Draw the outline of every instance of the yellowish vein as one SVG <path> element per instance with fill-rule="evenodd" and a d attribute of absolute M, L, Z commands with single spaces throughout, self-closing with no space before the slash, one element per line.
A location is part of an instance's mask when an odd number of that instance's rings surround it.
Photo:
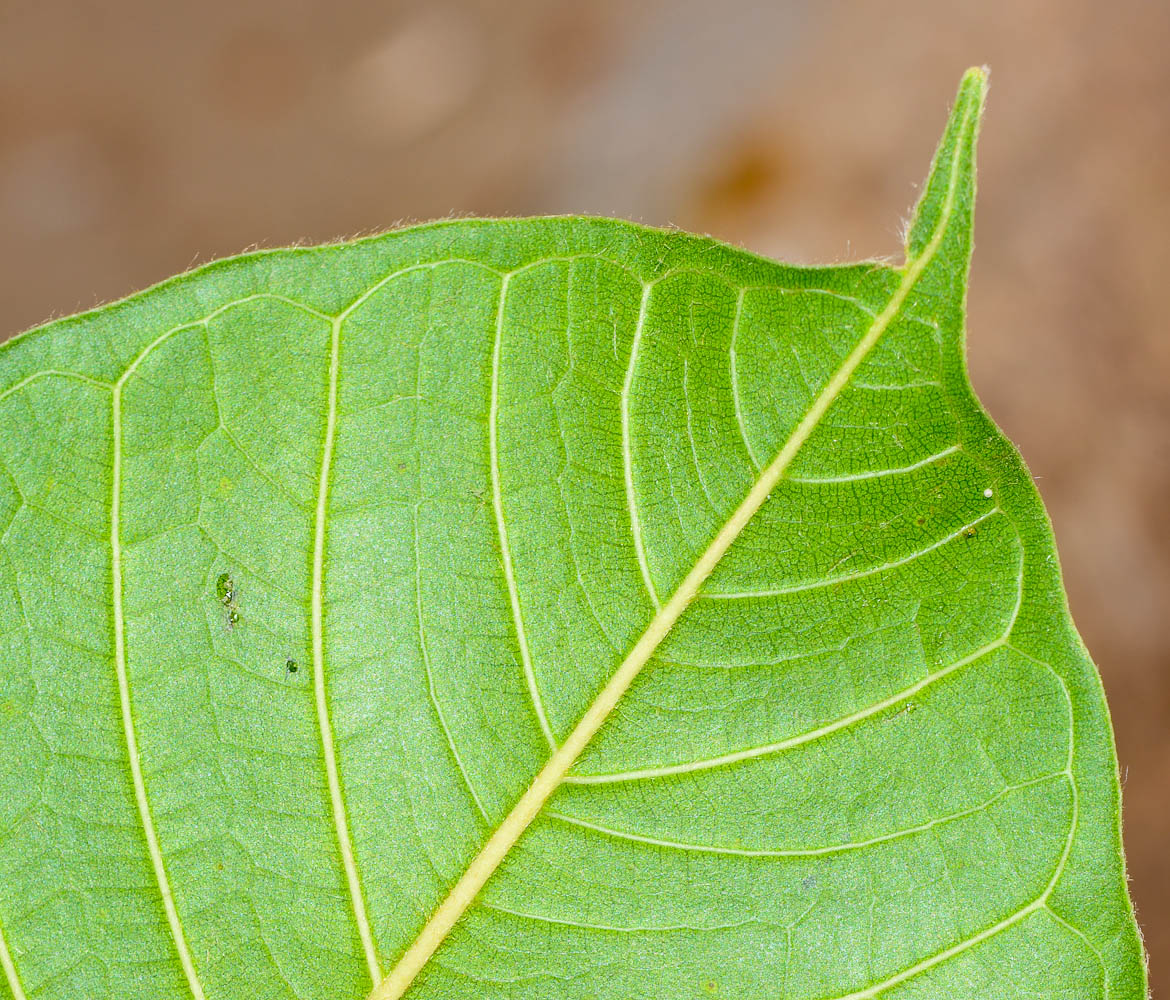
<path fill-rule="evenodd" d="M 508 529 L 504 511 L 499 459 L 498 422 L 499 410 L 499 385 L 507 291 L 511 275 L 506 274 L 502 277 L 497 308 L 494 335 L 489 413 L 489 453 L 493 508 L 501 552 L 501 558 L 517 640 L 527 687 L 536 716 L 545 739 L 551 749 L 556 749 L 556 741 L 547 717 L 536 677 L 529 646 L 514 569 Z"/>
<path fill-rule="evenodd" d="M 907 702 L 911 698 L 965 667 L 975 663 L 1006 645 L 1009 637 L 1005 634 L 956 661 L 925 676 L 913 684 L 883 699 L 853 713 L 798 736 L 713 757 L 684 763 L 613 773 L 565 777 L 565 784 L 594 785 L 612 784 L 688 774 L 752 760 L 790 750 L 851 727 Z"/>
<path fill-rule="evenodd" d="M 312 650 L 314 697 L 331 808 L 346 882 L 362 948 L 372 981 L 376 984 L 382 979 L 382 973 L 370 927 L 367 909 L 355 858 L 340 774 L 338 766 L 329 707 L 324 634 L 324 607 L 325 567 L 329 490 L 338 416 L 338 386 L 340 370 L 341 317 L 331 321 L 327 413 L 318 484 L 313 539 L 310 622 Z"/>
<path fill-rule="evenodd" d="M 184 975 L 195 1000 L 204 1000 L 205 995 L 193 962 L 173 896 L 152 816 L 143 773 L 132 706 L 127 660 L 123 598 L 121 522 L 123 447 L 122 396 L 124 384 L 154 345 L 152 344 L 127 369 L 114 385 L 112 397 L 112 473 L 110 527 L 112 605 L 114 624 L 115 666 L 119 695 L 121 721 L 136 804 L 152 868 L 162 901 L 167 922 Z"/>
<path fill-rule="evenodd" d="M 981 814 L 1005 798 L 1020 790 L 1056 780 L 1072 780 L 1066 771 L 1060 771 L 1006 786 L 995 794 L 977 805 L 936 817 L 928 821 L 863 840 L 846 842 L 818 847 L 788 848 L 748 848 L 736 846 L 688 842 L 634 833 L 550 810 L 545 811 L 544 816 L 565 824 L 594 831 L 612 839 L 644 844 L 681 852 L 753 858 L 782 858 L 827 856 L 846 853 L 907 838 L 962 819 Z"/>
<path fill-rule="evenodd" d="M 0 927 L 0 967 L 3 971 L 5 980 L 13 996 L 13 1000 L 27 1000 L 26 996 L 16 970 L 14 961 L 6 941 L 2 927 Z"/>
<path fill-rule="evenodd" d="M 630 413 L 630 400 L 635 377 L 641 341 L 645 327 L 653 283 L 646 283 L 643 288 L 639 310 L 630 350 L 630 354 L 621 394 L 621 425 L 624 478 L 626 497 L 634 546 L 643 582 L 655 609 L 660 608 L 661 602 L 651 575 L 645 549 L 633 473 L 633 452 Z"/>

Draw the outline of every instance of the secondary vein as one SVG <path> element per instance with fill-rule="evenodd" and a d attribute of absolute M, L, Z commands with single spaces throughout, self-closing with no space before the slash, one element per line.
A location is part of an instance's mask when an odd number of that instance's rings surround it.
<path fill-rule="evenodd" d="M 751 848 L 681 841 L 625 831 L 551 810 L 544 813 L 545 817 L 569 825 L 590 830 L 614 839 L 644 844 L 673 851 L 762 859 L 795 858 L 822 856 L 846 853 L 899 840 L 957 820 L 980 814 L 1016 791 L 1067 777 L 1067 771 L 1059 771 L 1007 786 L 978 805 L 936 817 L 928 821 L 860 841 L 851 841 L 820 847 L 790 848 Z"/>
<path fill-rule="evenodd" d="M 872 718 L 882 712 L 905 703 L 911 698 L 964 668 L 977 662 L 1007 644 L 1010 635 L 1005 634 L 880 701 L 802 734 L 782 740 L 696 761 L 613 773 L 565 777 L 565 784 L 592 785 L 614 784 L 687 774 L 726 766 L 775 754 L 808 744 Z"/>
<path fill-rule="evenodd" d="M 655 609 L 661 608 L 661 601 L 653 581 L 646 555 L 634 481 L 632 438 L 630 424 L 630 399 L 635 376 L 641 340 L 644 331 L 653 285 L 647 282 L 643 287 L 638 316 L 630 349 L 630 354 L 621 392 L 621 424 L 624 479 L 627 505 L 630 519 L 631 533 L 642 578 L 647 592 Z"/>
<path fill-rule="evenodd" d="M 363 951 L 372 981 L 376 984 L 382 979 L 382 972 L 372 935 L 365 901 L 356 863 L 336 754 L 328 700 L 324 643 L 324 582 L 329 490 L 336 433 L 338 384 L 340 368 L 340 341 L 342 317 L 331 320 L 327 413 L 318 485 L 314 529 L 311 592 L 311 630 L 314 695 L 331 808 L 346 882 Z"/>
<path fill-rule="evenodd" d="M 850 573 L 826 577 L 773 588 L 744 591 L 706 591 L 701 598 L 708 600 L 744 600 L 763 599 L 830 587 L 884 573 L 907 565 L 963 537 L 969 537 L 969 533 L 984 521 L 1001 512 L 998 507 L 993 507 L 976 518 L 943 537 L 905 556 Z"/>
<path fill-rule="evenodd" d="M 501 557 L 513 620 L 524 673 L 533 708 L 546 741 L 551 749 L 556 750 L 556 741 L 547 717 L 532 661 L 515 577 L 508 530 L 504 513 L 499 463 L 498 434 L 499 382 L 506 297 L 510 275 L 504 275 L 501 282 L 494 334 L 489 416 L 489 453 L 493 508 L 501 552 Z"/>
<path fill-rule="evenodd" d="M 115 666 L 118 687 L 121 720 L 136 805 L 144 835 L 152 868 L 162 901 L 166 918 L 184 976 L 195 1000 L 206 999 L 189 950 L 173 896 L 152 816 L 143 774 L 132 707 L 126 652 L 121 532 L 122 456 L 123 427 L 122 422 L 122 393 L 124 385 L 151 348 L 147 348 L 127 369 L 114 385 L 112 396 L 112 455 L 110 532 L 112 609 L 114 626 Z"/>

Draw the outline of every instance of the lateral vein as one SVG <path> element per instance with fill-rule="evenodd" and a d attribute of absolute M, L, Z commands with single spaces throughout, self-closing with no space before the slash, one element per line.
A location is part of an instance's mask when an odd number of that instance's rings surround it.
<path fill-rule="evenodd" d="M 527 687 L 541 730 L 550 748 L 556 750 L 556 740 L 548 720 L 534 670 L 516 583 L 508 531 L 504 513 L 499 464 L 498 439 L 499 380 L 506 298 L 510 274 L 505 274 L 501 280 L 494 334 L 489 416 L 489 453 L 493 506 L 501 553 L 501 557 L 514 625 Z"/>
<path fill-rule="evenodd" d="M 754 469 L 758 472 L 762 466 L 755 454 L 748 431 L 743 411 L 739 383 L 737 345 L 746 289 L 741 289 L 738 293 L 729 349 L 729 366 L 731 394 L 735 416 L 744 448 Z"/>
<path fill-rule="evenodd" d="M 813 485 L 831 484 L 862 481 L 903 474 L 937 463 L 945 458 L 962 450 L 961 444 L 954 444 L 913 463 L 903 466 L 835 476 L 815 477 L 787 476 L 787 481 L 792 482 Z"/>
<path fill-rule="evenodd" d="M 565 824 L 588 830 L 614 839 L 644 844 L 653 847 L 682 852 L 762 859 L 802 858 L 846 853 L 896 841 L 961 819 L 980 814 L 1014 792 L 1067 776 L 1067 771 L 1060 771 L 1008 786 L 978 805 L 936 817 L 925 822 L 860 841 L 854 841 L 819 847 L 770 849 L 766 848 L 750 848 L 696 843 L 657 837 L 618 829 L 555 811 L 546 811 L 544 816 Z"/>
<path fill-rule="evenodd" d="M 20 391 L 29 385 L 42 379 L 55 377 L 76 380 L 98 388 L 112 390 L 114 384 L 81 373 L 54 369 L 46 369 L 27 376 L 0 393 L 0 401 Z"/>
<path fill-rule="evenodd" d="M 1012 927 L 1039 911 L 1045 911 L 1060 919 L 1050 906 L 1049 901 L 1067 866 L 1079 827 L 1080 814 L 1079 791 L 1073 768 L 1075 753 L 1075 732 L 1070 728 L 1067 761 L 1063 774 L 1067 777 L 1071 792 L 1071 816 L 1064 846 L 1053 873 L 1040 895 L 990 927 L 865 989 L 835 998 L 835 1000 L 873 1000 L 884 992 L 933 968 Z M 1048 669 L 1060 685 L 1069 710 L 1071 723 L 1073 708 L 1071 694 L 1063 677 L 1047 662 L 1038 660 L 1014 646 L 1010 648 Z"/>
<path fill-rule="evenodd" d="M 432 706 L 453 758 L 478 812 L 485 822 L 489 822 L 488 814 L 478 793 L 470 778 L 461 755 L 455 743 L 440 702 L 433 672 L 424 624 L 421 575 L 422 568 L 419 540 L 418 509 L 416 504 L 412 518 L 415 565 L 415 607 L 420 649 L 427 681 L 428 692 Z"/>
<path fill-rule="evenodd" d="M 829 587 L 877 575 L 912 563 L 926 555 L 965 536 L 984 521 L 1000 512 L 999 507 L 993 507 L 976 518 L 936 541 L 903 557 L 850 573 L 773 588 L 748 591 L 705 591 L 701 598 L 705 600 L 741 600 L 762 599 Z"/>
<path fill-rule="evenodd" d="M 617 784 L 693 773 L 723 767 L 780 753 L 821 739 L 872 718 L 887 710 L 906 703 L 911 698 L 1007 644 L 1009 637 L 1007 633 L 978 648 L 960 659 L 926 675 L 916 682 L 878 702 L 805 733 L 782 740 L 696 761 L 613 773 L 572 776 L 566 776 L 563 780 L 565 784 L 586 785 Z"/>
<path fill-rule="evenodd" d="M 314 529 L 311 593 L 311 630 L 314 697 L 332 814 L 347 886 L 361 944 L 372 981 L 376 984 L 382 979 L 382 972 L 371 931 L 365 900 L 357 867 L 337 760 L 328 699 L 324 642 L 324 581 L 329 489 L 337 423 L 337 402 L 340 365 L 340 340 L 342 317 L 331 319 L 330 353 L 326 423 L 318 485 Z"/>
<path fill-rule="evenodd" d="M 630 399 L 633 386 L 641 341 L 647 316 L 650 298 L 654 287 L 653 283 L 645 283 L 643 289 L 620 400 L 623 463 L 625 490 L 632 537 L 643 582 L 654 608 L 659 610 L 661 603 L 648 564 L 639 514 L 633 474 L 632 440 L 630 424 Z"/>
<path fill-rule="evenodd" d="M 149 857 L 162 902 L 167 922 L 186 981 L 195 1000 L 205 1000 L 205 995 L 191 956 L 173 896 L 152 816 L 144 780 L 133 714 L 126 653 L 121 531 L 122 451 L 122 391 L 127 380 L 135 371 L 147 352 L 143 351 L 114 385 L 112 396 L 112 454 L 110 532 L 112 605 L 114 622 L 115 668 L 118 687 L 121 720 L 136 805 L 147 846 Z"/>

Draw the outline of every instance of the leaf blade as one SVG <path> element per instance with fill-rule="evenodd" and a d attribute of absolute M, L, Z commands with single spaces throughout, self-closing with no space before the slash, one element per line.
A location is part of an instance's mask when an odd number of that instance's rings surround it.
<path fill-rule="evenodd" d="M 856 772 L 858 811 L 842 818 L 819 807 L 847 801 L 822 768 L 841 741 L 804 741 L 799 764 L 769 762 L 751 786 L 737 767 L 704 768 L 704 788 L 677 780 L 656 804 L 621 796 L 555 783 L 556 801 L 513 851 L 414 988 L 419 996 L 459 995 L 472 974 L 478 996 L 540 996 L 549 981 L 604 995 L 696 995 L 710 985 L 750 995 L 766 970 L 793 996 L 958 995 L 979 990 L 966 959 L 973 948 L 990 967 L 1011 953 L 1056 991 L 1094 948 L 1117 996 L 1136 996 L 1142 973 L 1120 871 L 1113 755 L 1098 682 L 1068 623 L 1058 580 L 1042 558 L 1052 545 L 1025 471 L 970 396 L 958 341 L 968 245 L 977 75 L 965 79 L 946 149 L 965 223 L 938 239 L 948 265 L 913 282 L 885 267 L 797 272 L 689 239 L 585 220 L 440 225 L 337 251 L 260 256 L 177 282 L 134 303 L 34 334 L 0 355 L 14 428 L 45 436 L 23 417 L 118 380 L 167 319 L 164 352 L 139 382 L 128 474 L 134 505 L 126 532 L 130 669 L 143 741 L 143 780 L 159 793 L 160 838 L 211 994 L 357 995 L 379 958 L 395 959 L 519 792 L 606 662 L 654 616 L 649 590 L 687 580 L 688 549 L 750 474 L 752 452 L 770 439 L 768 409 L 825 386 L 834 349 L 903 291 L 903 302 L 818 416 L 721 556 L 710 584 L 745 598 L 686 604 L 633 673 L 638 685 L 590 746 L 587 774 L 646 756 L 661 733 L 699 749 L 780 726 L 773 701 L 860 748 L 878 748 L 877 766 Z M 926 885 L 901 909 L 871 883 L 868 948 L 845 883 L 939 839 L 943 857 L 979 856 L 995 826 L 1022 870 L 974 900 L 969 867 L 942 865 L 952 901 Z M 971 718 L 988 747 L 957 793 L 913 785 L 926 752 L 953 775 L 977 742 L 940 754 L 945 717 Z M 888 607 L 883 631 L 842 633 L 842 608 L 874 606 L 877 585 L 927 606 L 917 654 Z M 210 759 L 204 820 L 213 829 L 200 866 L 189 863 L 192 823 L 176 817 L 174 774 L 189 775 Z M 100 509 L 78 491 L 62 504 L 22 455 L 15 489 L 86 530 Z M 205 595 L 225 557 L 239 568 L 242 627 L 230 633 Z M 1073 804 L 1059 787 L 1072 771 L 1088 788 L 1089 828 L 1114 831 L 1112 846 L 1061 836 Z M 1017 623 L 1004 583 L 1017 577 L 1016 555 L 1028 582 L 1013 648 L 979 646 L 980 628 Z M 56 612 L 22 568 L 16 591 L 35 608 L 28 631 L 42 644 Z M 615 511 L 635 507 L 654 536 L 603 549 Z M 756 704 L 742 719 L 704 694 L 699 732 L 671 729 L 700 690 L 727 690 L 727 705 Z M 192 728 L 190 761 L 175 754 L 175 713 L 159 681 L 207 725 Z M 767 784 L 786 767 L 821 776 L 818 796 L 771 801 L 800 783 Z M 176 679 L 198 662 L 203 641 L 226 666 L 206 668 L 206 696 Z M 1046 957 L 1063 935 L 1078 943 L 1045 971 L 1018 948 L 1023 931 Z M 309 653 L 312 697 L 269 669 Z M 959 583 L 973 621 L 945 626 L 945 579 Z M 544 875 L 574 856 L 595 861 L 596 885 Z M 915 670 L 972 655 L 945 676 L 963 684 L 915 687 Z M 11 515 L 25 549 L 52 553 L 31 513 Z M 337 858 L 339 795 L 353 820 L 353 864 Z M 693 792 L 757 809 L 688 812 L 679 796 Z M 824 641 L 810 644 L 774 625 L 784 615 L 818 625 Z M 295 753 L 286 775 L 261 763 L 275 736 Z M 796 364 L 776 364 L 760 331 L 780 328 Z M 334 461 L 320 462 L 322 412 L 338 418 Z M 851 845 L 885 860 L 812 869 Z M 872 526 L 832 518 L 861 489 Z M 733 327 L 742 370 L 709 366 Z M 1111 933 L 1083 905 L 1109 884 Z M 767 909 L 772 886 L 786 907 L 827 892 L 803 917 Z M 1075 766 L 1059 768 L 1067 728 L 1080 728 Z M 916 927 L 930 899 L 953 928 Z M 838 337 L 836 345 L 799 337 L 801 319 Z M 514 564 L 510 583 L 498 541 L 506 519 Z M 506 315 L 502 273 L 524 272 Z M 236 917 L 218 926 L 203 915 L 216 898 Z M 872 785 L 883 772 L 905 801 L 886 801 Z M 546 494 L 560 452 L 593 461 L 565 467 Z M 856 939 L 835 941 L 825 921 L 834 913 Z M 720 868 L 673 860 L 685 851 L 729 863 Z M 218 887 L 205 862 L 218 856 L 232 872 Z M 633 330 L 645 333 L 646 364 L 634 367 Z M 822 700 L 776 686 L 807 678 Z M 980 504 L 990 469 L 999 517 Z M 1035 885 L 1053 863 L 1076 879 Z M 1059 659 L 1048 646 L 1055 614 L 1064 633 Z M 83 380 L 46 374 L 65 357 Z M 651 434 L 654 405 L 677 422 Z M 544 725 L 529 703 L 535 688 L 548 703 Z M 785 528 L 789 504 L 807 511 L 803 525 Z M 259 343 L 288 369 L 240 350 Z M 785 874 L 745 867 L 784 857 Z M 924 214 L 947 203 L 928 183 Z M 49 753 L 44 769 L 64 788 L 61 765 Z M 364 889 L 369 933 L 353 923 Z M 321 319 L 334 323 L 332 356 L 320 335 Z M 765 381 L 799 372 L 787 394 Z M 653 903 L 640 914 L 615 888 Z M 119 995 L 157 995 L 124 979 Z M 302 306 L 318 314 L 312 327 L 291 318 Z M 651 475 L 656 451 L 679 462 Z M 824 595 L 791 588 L 829 578 Z M 519 607 L 532 645 L 514 637 Z M 184 465 L 188 440 L 197 440 L 195 470 Z M 248 785 L 270 780 L 272 805 Z M 66 837 L 67 870 L 83 855 Z M 943 376 L 932 377 L 932 328 Z M 542 948 L 504 947 L 501 933 Z M 345 960 L 327 979 L 329 948 Z M 461 636 L 460 614 L 483 634 Z M 326 744 L 340 747 L 331 779 Z M 205 565 L 203 588 L 184 582 Z M 638 968 L 660 970 L 649 987 Z"/>

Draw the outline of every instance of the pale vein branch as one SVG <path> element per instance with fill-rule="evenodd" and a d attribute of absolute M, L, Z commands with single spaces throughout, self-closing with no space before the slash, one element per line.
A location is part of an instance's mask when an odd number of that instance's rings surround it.
<path fill-rule="evenodd" d="M 998 507 L 993 507 L 976 518 L 934 542 L 901 558 L 850 573 L 773 588 L 748 591 L 704 591 L 700 598 L 704 600 L 743 600 L 768 598 L 833 586 L 862 579 L 908 565 L 928 554 L 969 534 L 981 523 L 1000 511 Z"/>
<path fill-rule="evenodd" d="M 1075 732 L 1070 729 L 1069 747 L 1065 772 L 1071 789 L 1071 817 L 1063 849 L 1053 872 L 1041 894 L 1033 900 L 990 927 L 867 988 L 839 997 L 834 1000 L 872 1000 L 888 990 L 929 970 L 1018 924 L 1033 914 L 1042 910 L 1057 916 L 1048 903 L 1066 868 L 1079 827 L 1080 810 L 1079 791 L 1073 768 L 1075 753 Z M 1050 665 L 1012 646 L 1010 648 L 1050 671 L 1061 687 L 1071 719 L 1074 711 L 1071 694 L 1063 677 Z"/>
<path fill-rule="evenodd" d="M 730 382 L 733 407 L 742 442 L 752 465 L 757 472 L 762 466 L 754 451 L 743 412 L 739 382 L 737 347 L 746 289 L 741 289 L 738 293 L 729 349 L 729 360 Z"/>
<path fill-rule="evenodd" d="M 903 839 L 958 820 L 981 814 L 1009 795 L 1021 790 L 1068 776 L 1065 770 L 1006 786 L 999 792 L 975 806 L 936 817 L 928 821 L 863 840 L 846 842 L 819 847 L 793 848 L 749 848 L 681 841 L 625 831 L 563 813 L 551 811 L 544 812 L 545 817 L 568 825 L 586 829 L 613 839 L 644 844 L 651 847 L 674 851 L 722 856 L 768 859 L 801 858 L 847 853 Z"/>
<path fill-rule="evenodd" d="M 331 320 L 327 414 L 319 475 L 313 537 L 313 555 L 311 589 L 311 631 L 314 697 L 332 814 L 347 887 L 362 948 L 372 981 L 376 984 L 382 979 L 382 973 L 369 923 L 367 908 L 357 867 L 337 759 L 328 698 L 324 630 L 324 587 L 329 491 L 337 422 L 341 327 L 341 317 Z"/>
<path fill-rule="evenodd" d="M 595 785 L 626 783 L 694 773 L 745 762 L 776 754 L 802 746 L 856 725 L 885 711 L 903 704 L 911 698 L 958 671 L 1006 645 L 1009 635 L 1004 634 L 957 661 L 926 675 L 918 681 L 878 702 L 805 733 L 768 744 L 756 746 L 714 757 L 684 763 L 603 774 L 565 776 L 564 784 Z"/>
<path fill-rule="evenodd" d="M 815 485 L 865 481 L 889 476 L 905 474 L 936 463 L 961 450 L 961 445 L 955 444 L 915 462 L 902 466 L 834 476 L 813 477 L 797 476 L 787 476 L 788 481 L 805 484 Z"/>
<path fill-rule="evenodd" d="M 449 727 L 437 692 L 425 630 L 422 597 L 422 565 L 419 539 L 418 506 L 413 509 L 413 533 L 415 564 L 415 606 L 420 647 L 430 700 L 443 734 L 465 785 L 481 817 L 487 822 L 488 814 L 471 780 Z"/>
<path fill-rule="evenodd" d="M 511 274 L 505 274 L 501 281 L 494 334 L 489 417 L 489 456 L 493 506 L 501 553 L 501 558 L 517 640 L 527 687 L 541 730 L 550 748 L 556 750 L 556 741 L 546 714 L 530 652 L 515 576 L 508 530 L 504 512 L 499 461 L 498 431 L 500 370 L 507 289 Z"/>
<path fill-rule="evenodd" d="M 643 287 L 638 315 L 632 340 L 620 401 L 623 464 L 626 499 L 630 519 L 631 533 L 643 582 L 653 605 L 657 610 L 662 604 L 650 572 L 639 514 L 633 468 L 633 450 L 630 414 L 630 404 L 641 342 L 646 322 L 653 284 L 647 283 Z"/>
<path fill-rule="evenodd" d="M 122 395 L 125 383 L 152 348 L 152 343 L 126 370 L 112 388 L 112 460 L 110 518 L 111 582 L 115 653 L 115 667 L 119 697 L 121 722 L 136 805 L 147 846 L 149 857 L 169 928 L 185 979 L 195 1000 L 204 1000 L 204 993 L 191 956 L 173 896 L 152 816 L 143 774 L 133 713 L 127 661 L 123 596 L 124 586 L 122 564 L 121 517 L 123 448 Z"/>
<path fill-rule="evenodd" d="M 47 369 L 28 375 L 7 389 L 0 393 L 0 401 L 20 391 L 29 385 L 42 379 L 55 377 L 75 380 L 98 388 L 113 390 L 113 384 L 102 380 L 96 379 L 82 373 L 53 369 Z"/>

